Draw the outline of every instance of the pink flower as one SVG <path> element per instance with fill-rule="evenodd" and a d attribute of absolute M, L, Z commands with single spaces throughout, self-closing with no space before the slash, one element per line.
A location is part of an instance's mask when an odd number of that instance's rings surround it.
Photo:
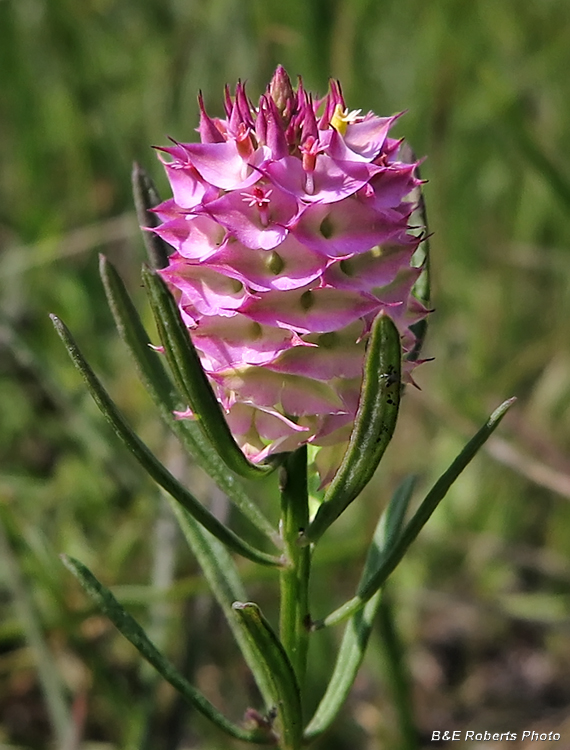
<path fill-rule="evenodd" d="M 401 143 L 387 135 L 397 117 L 380 118 L 372 113 L 347 112 L 339 83 L 333 82 L 327 96 L 318 101 L 300 85 L 294 90 L 285 70 L 280 66 L 256 108 L 248 98 L 243 83 L 237 84 L 234 98 L 225 89 L 225 118 L 210 118 L 200 96 L 200 144 L 179 144 L 162 150 L 174 197 L 154 209 L 163 223 L 154 231 L 175 249 L 161 275 L 173 290 L 206 372 L 214 386 L 232 432 L 245 454 L 255 462 L 306 443 L 321 447 L 318 463 L 324 485 L 331 479 L 343 455 L 358 404 L 366 343 L 372 321 L 381 310 L 391 316 L 401 333 L 404 356 L 404 377 L 409 383 L 415 362 L 405 360 L 417 341 L 411 327 L 428 312 L 411 291 L 420 271 L 411 261 L 423 237 L 409 225 L 416 206 L 411 197 L 420 184 L 415 167 L 401 158 Z"/>

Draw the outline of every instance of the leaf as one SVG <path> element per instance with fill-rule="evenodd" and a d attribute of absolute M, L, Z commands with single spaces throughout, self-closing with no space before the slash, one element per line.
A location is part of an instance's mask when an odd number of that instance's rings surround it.
<path fill-rule="evenodd" d="M 143 238 L 151 266 L 156 269 L 168 266 L 168 257 L 172 249 L 156 233 L 149 231 L 144 231 L 144 228 L 154 228 L 159 224 L 158 217 L 149 210 L 160 204 L 160 200 L 154 184 L 146 171 L 135 161 L 132 172 L 132 182 L 133 194 L 138 221 L 143 231 Z"/>
<path fill-rule="evenodd" d="M 357 496 L 371 479 L 393 435 L 398 415 L 401 387 L 401 350 L 399 333 L 393 321 L 384 313 L 380 313 L 374 321 L 368 345 L 359 405 L 349 443 L 341 464 L 327 491 L 314 519 L 307 529 L 305 536 L 307 542 L 315 542 Z"/>
<path fill-rule="evenodd" d="M 399 727 L 400 737 L 400 745 L 399 750 L 418 750 L 419 737 L 414 718 L 411 678 L 406 663 L 405 647 L 398 630 L 389 586 L 385 586 L 382 590 L 380 604 L 377 616 L 378 628 L 385 660 L 385 677 L 392 694 L 392 700 Z"/>
<path fill-rule="evenodd" d="M 187 329 L 182 320 L 175 302 L 168 289 L 160 277 L 147 268 L 143 268 L 143 279 L 157 327 L 172 374 L 181 393 L 194 413 L 199 425 L 215 450 L 230 469 L 241 476 L 249 478 L 260 478 L 273 471 L 274 466 L 253 464 L 245 456 L 235 441 L 210 383 L 203 369 Z"/>
<path fill-rule="evenodd" d="M 88 594 L 117 628 L 135 647 L 148 662 L 195 708 L 208 718 L 219 728 L 231 736 L 246 742 L 262 744 L 273 742 L 266 732 L 244 729 L 229 720 L 199 691 L 190 684 L 152 643 L 141 626 L 119 603 L 108 589 L 103 586 L 83 564 L 73 558 L 62 554 L 61 559 L 66 566 L 77 578 Z"/>
<path fill-rule="evenodd" d="M 68 329 L 55 315 L 50 315 L 51 319 L 75 366 L 82 376 L 91 393 L 92 397 L 119 437 L 141 465 L 158 484 L 184 507 L 209 531 L 228 547 L 243 556 L 263 565 L 279 566 L 282 564 L 280 559 L 256 549 L 224 525 L 212 514 L 184 487 L 176 479 L 158 460 L 132 430 L 107 393 L 82 355 Z"/>
<path fill-rule="evenodd" d="M 214 480 L 218 486 L 229 498 L 245 517 L 276 544 L 280 543 L 277 532 L 229 471 L 203 434 L 198 425 L 190 420 L 177 420 L 172 413 L 181 407 L 178 395 L 157 353 L 153 351 L 146 331 L 121 279 L 113 266 L 104 256 L 100 256 L 100 272 L 106 294 L 119 334 L 126 345 L 133 360 L 140 379 L 159 410 L 163 420 L 200 465 Z"/>
<path fill-rule="evenodd" d="M 337 624 L 361 609 L 367 601 L 373 597 L 397 566 L 408 549 L 454 482 L 494 431 L 516 399 L 511 398 L 499 406 L 493 413 L 485 424 L 467 444 L 448 469 L 435 483 L 402 533 L 379 558 L 376 570 L 360 585 L 356 596 L 329 615 L 320 623 L 321 627 Z"/>
<path fill-rule="evenodd" d="M 355 613 L 347 624 L 330 681 L 313 717 L 305 729 L 304 736 L 305 741 L 311 741 L 323 733 L 332 723 L 345 701 L 353 684 L 364 657 L 372 627 L 380 602 L 381 592 L 377 591 L 361 610 Z M 400 533 L 404 517 L 411 498 L 415 482 L 415 477 L 407 477 L 397 489 L 376 528 L 371 546 L 368 553 L 362 577 L 362 583 L 371 577 L 386 549 L 392 546 Z"/>
<path fill-rule="evenodd" d="M 249 602 L 245 603 L 235 602 L 233 607 L 248 633 L 252 647 L 256 651 L 259 661 L 264 663 L 268 678 L 273 688 L 278 714 L 281 738 L 280 747 L 284 750 L 297 750 L 300 746 L 302 731 L 302 716 L 300 691 L 293 668 L 280 641 L 256 604 Z"/>
<path fill-rule="evenodd" d="M 241 620 L 232 606 L 235 601 L 245 599 L 246 595 L 234 561 L 226 548 L 208 532 L 183 508 L 173 500 L 170 500 L 171 507 L 180 525 L 182 531 L 200 566 L 209 586 L 224 614 L 242 653 L 254 677 L 265 703 L 266 710 L 270 710 L 274 704 L 274 692 L 263 663 L 261 663 Z"/>

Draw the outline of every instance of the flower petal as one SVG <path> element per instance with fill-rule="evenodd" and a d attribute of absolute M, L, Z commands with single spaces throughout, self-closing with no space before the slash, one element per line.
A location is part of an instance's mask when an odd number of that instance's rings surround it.
<path fill-rule="evenodd" d="M 237 239 L 248 248 L 272 249 L 284 240 L 288 232 L 286 226 L 298 213 L 298 203 L 292 196 L 278 189 L 266 186 L 255 186 L 260 192 L 248 193 L 244 191 L 235 191 L 207 204 L 207 213 L 234 234 Z"/>
<path fill-rule="evenodd" d="M 302 214 L 296 224 L 292 227 L 292 231 L 299 241 L 327 257 L 332 258 L 347 257 L 356 253 L 364 252 L 381 243 L 405 233 L 407 229 L 407 219 L 396 212 L 380 212 L 355 197 L 349 197 L 337 203 L 325 205 L 319 204 L 309 206 Z"/>
<path fill-rule="evenodd" d="M 262 175 L 254 166 L 259 166 L 269 155 L 269 151 L 261 148 L 251 157 L 246 160 L 242 157 L 235 141 L 231 140 L 221 143 L 182 144 L 190 159 L 192 165 L 206 182 L 218 188 L 226 190 L 243 189 L 256 183 Z"/>
<path fill-rule="evenodd" d="M 301 333 L 326 333 L 341 329 L 361 317 L 377 312 L 383 304 L 371 295 L 361 293 L 330 288 L 319 288 L 312 290 L 297 290 L 282 292 L 269 292 L 258 298 L 251 298 L 242 307 L 240 311 L 252 319 L 265 324 L 291 329 Z"/>
<path fill-rule="evenodd" d="M 371 164 L 360 162 L 336 161 L 324 154 L 320 154 L 316 157 L 315 168 L 312 172 L 307 172 L 298 158 L 291 156 L 287 156 L 280 160 L 269 163 L 264 170 L 274 183 L 297 198 L 307 202 L 333 203 L 353 194 L 365 185 L 381 168 Z"/>
<path fill-rule="evenodd" d="M 230 317 L 223 318 L 216 316 L 201 319 L 199 327 L 191 335 L 196 347 L 203 355 L 203 364 L 209 373 L 233 367 L 240 368 L 252 365 L 265 365 L 272 362 L 284 351 L 298 347 L 303 347 L 303 342 L 291 332 L 284 329 L 262 325 L 239 313 Z"/>
<path fill-rule="evenodd" d="M 322 275 L 327 263 L 325 258 L 302 244 L 290 234 L 272 250 L 246 247 L 231 237 L 209 260 L 221 269 L 232 269 L 241 275 L 252 289 L 257 291 L 288 290 L 305 286 Z"/>
<path fill-rule="evenodd" d="M 325 283 L 330 286 L 339 289 L 350 289 L 367 292 L 371 292 L 375 287 L 384 287 L 395 279 L 400 270 L 409 266 L 413 255 L 416 250 L 420 240 L 408 234 L 405 244 L 386 243 L 369 251 L 335 262 L 328 266 L 323 276 Z"/>
<path fill-rule="evenodd" d="M 153 231 L 177 250 L 180 256 L 193 260 L 205 260 L 218 250 L 226 233 L 224 228 L 207 216 L 196 216 L 184 215 L 171 220 L 164 223 Z"/>
<path fill-rule="evenodd" d="M 235 314 L 235 310 L 239 309 L 250 296 L 242 283 L 201 265 L 194 265 L 180 261 L 171 263 L 166 269 L 161 270 L 161 274 L 164 279 L 182 292 L 180 307 L 194 317 L 196 313 L 200 316 L 220 315 L 227 317 Z"/>

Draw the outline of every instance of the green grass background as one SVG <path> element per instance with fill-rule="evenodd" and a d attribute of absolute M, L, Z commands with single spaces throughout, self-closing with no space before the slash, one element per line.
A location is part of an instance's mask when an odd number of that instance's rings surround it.
<path fill-rule="evenodd" d="M 372 485 L 330 532 L 317 556 L 314 591 L 315 615 L 324 615 L 351 595 L 379 507 L 404 473 L 417 470 L 424 488 L 444 470 L 466 439 L 498 403 L 514 394 L 519 400 L 495 439 L 459 480 L 392 579 L 391 592 L 410 679 L 407 696 L 399 702 L 378 631 L 374 634 L 366 666 L 334 731 L 319 746 L 328 750 L 414 748 L 406 727 L 405 704 L 426 743 L 433 728 L 519 731 L 538 721 L 553 730 L 568 712 L 570 659 L 570 350 L 570 137 L 570 5 L 562 0 L 433 0 L 246 0 L 3 0 L 0 5 L 0 513 L 3 528 L 0 565 L 0 747 L 53 747 L 53 707 L 41 692 L 48 674 L 55 682 L 47 692 L 64 695 L 79 719 L 84 710 L 84 748 L 143 748 L 145 732 L 153 747 L 222 748 L 231 744 L 192 714 L 182 715 L 169 689 L 150 683 L 134 652 L 92 609 L 56 556 L 62 551 L 79 557 L 145 621 L 160 622 L 166 649 L 216 701 L 237 719 L 246 706 L 247 673 L 207 595 L 192 559 L 178 540 L 157 554 L 156 535 L 159 495 L 105 428 L 67 359 L 46 315 L 53 311 L 68 323 L 97 371 L 144 438 L 165 457 L 170 448 L 114 330 L 97 273 L 97 254 L 102 251 L 117 265 L 148 320 L 138 275 L 143 253 L 130 198 L 130 169 L 135 158 L 151 172 L 166 197 L 166 183 L 150 146 L 195 138 L 199 88 L 212 114 L 220 114 L 223 83 L 246 79 L 253 99 L 262 92 L 277 62 L 303 77 L 307 88 L 324 92 L 330 75 L 341 79 L 349 108 L 386 114 L 407 110 L 396 128 L 426 160 L 423 169 L 432 241 L 433 307 L 425 354 L 436 358 L 417 372 L 421 392 L 407 392 L 397 435 Z M 316 635 L 310 674 L 316 700 L 325 683 L 339 633 Z M 275 576 L 240 563 L 253 597 L 275 613 Z M 164 595 L 158 590 L 156 563 L 166 556 L 174 581 Z M 276 488 L 269 482 L 259 494 L 267 513 L 275 517 Z M 192 479 L 203 499 L 217 501 L 203 476 Z M 171 736 L 180 720 L 182 742 Z"/>

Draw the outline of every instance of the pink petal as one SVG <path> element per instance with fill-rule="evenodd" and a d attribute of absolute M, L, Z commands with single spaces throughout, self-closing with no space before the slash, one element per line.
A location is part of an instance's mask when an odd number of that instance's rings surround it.
<path fill-rule="evenodd" d="M 310 429 L 305 426 L 297 424 L 275 410 L 271 409 L 263 409 L 258 407 L 256 410 L 255 420 L 255 424 L 260 435 L 263 439 L 274 440 L 294 435 L 298 438 L 298 433 L 307 433 Z"/>
<path fill-rule="evenodd" d="M 310 341 L 316 343 L 316 347 L 307 348 L 303 347 L 297 347 L 284 351 L 275 361 L 267 366 L 273 371 L 301 375 L 320 380 L 327 381 L 337 378 L 357 378 L 362 377 L 365 348 L 365 342 L 361 337 L 364 329 L 361 321 L 356 321 L 344 329 L 318 336 L 309 336 Z"/>
<path fill-rule="evenodd" d="M 236 436 L 242 436 L 251 432 L 253 425 L 253 421 L 255 413 L 255 407 L 249 404 L 239 403 L 234 403 L 225 416 L 232 433 Z"/>
<path fill-rule="evenodd" d="M 383 304 L 370 295 L 351 291 L 337 290 L 329 288 L 319 288 L 314 290 L 274 292 L 268 292 L 261 297 L 248 300 L 241 309 L 242 313 L 261 323 L 292 329 L 300 333 L 323 333 L 339 330 L 359 318 L 377 311 Z"/>
<path fill-rule="evenodd" d="M 271 372 L 263 368 L 250 367 L 242 371 L 229 371 L 213 374 L 214 379 L 227 389 L 236 393 L 240 401 L 250 402 L 260 407 L 277 408 L 284 413 L 294 416 L 314 415 L 320 413 L 341 413 L 346 410 L 343 403 L 330 385 L 308 378 Z"/>
<path fill-rule="evenodd" d="M 414 177 L 416 165 L 395 165 L 383 168 L 379 173 L 372 177 L 369 183 L 374 192 L 371 201 L 375 209 L 378 210 L 397 207 L 405 197 L 409 195 L 422 182 Z"/>
<path fill-rule="evenodd" d="M 224 228 L 208 216 L 194 216 L 186 215 L 166 222 L 159 227 L 153 230 L 158 235 L 177 250 L 182 257 L 194 260 L 204 260 L 216 252 L 222 243 L 226 233 Z"/>
<path fill-rule="evenodd" d="M 250 205 L 250 194 L 244 191 L 234 191 L 208 204 L 206 208 L 207 212 L 234 234 L 237 239 L 247 247 L 253 249 L 260 248 L 266 250 L 272 249 L 284 239 L 288 232 L 286 225 L 298 214 L 298 205 L 296 200 L 290 195 L 274 187 L 265 189 L 265 194 L 268 199 L 267 213 L 265 217 L 256 205 Z"/>
<path fill-rule="evenodd" d="M 262 325 L 238 313 L 230 318 L 222 318 L 215 316 L 202 318 L 199 327 L 191 335 L 196 346 L 206 357 L 205 367 L 210 372 L 233 367 L 243 367 L 251 365 L 265 365 L 274 361 L 282 352 L 294 347 L 302 346 L 303 342 L 289 331 L 282 329 Z"/>
<path fill-rule="evenodd" d="M 200 203 L 206 194 L 211 189 L 200 177 L 197 171 L 190 165 L 177 162 L 163 164 L 165 169 L 170 183 L 176 204 L 182 208 L 189 209 L 194 207 Z"/>
<path fill-rule="evenodd" d="M 189 156 L 192 164 L 205 181 L 218 188 L 229 190 L 248 187 L 254 184 L 260 179 L 261 175 L 259 171 L 252 168 L 250 164 L 258 166 L 269 156 L 269 150 L 259 149 L 253 157 L 245 161 L 240 154 L 236 142 L 232 140 L 221 143 L 183 144 L 184 148 Z"/>
<path fill-rule="evenodd" d="M 349 439 L 355 417 L 356 410 L 342 414 L 334 415 L 328 414 L 323 418 L 321 427 L 310 440 L 311 444 L 324 447 L 336 445 L 337 443 L 346 441 Z"/>
<path fill-rule="evenodd" d="M 186 419 L 194 421 L 196 417 L 192 409 L 189 407 L 184 410 L 180 411 L 176 410 L 173 412 L 175 419 L 180 420 Z"/>
<path fill-rule="evenodd" d="M 344 138 L 344 142 L 351 151 L 370 160 L 374 159 L 380 152 L 385 144 L 388 132 L 394 123 L 401 115 L 401 114 L 390 117 L 378 117 L 374 115 L 368 115 L 360 122 L 353 123 L 348 125 Z"/>
<path fill-rule="evenodd" d="M 265 171 L 269 176 L 273 183 L 300 199 L 309 202 L 331 203 L 353 194 L 367 183 L 380 167 L 366 163 L 336 161 L 323 154 L 319 154 L 316 158 L 315 170 L 309 174 L 304 169 L 300 159 L 293 156 L 287 156 L 281 160 L 272 162 L 265 167 Z"/>
<path fill-rule="evenodd" d="M 337 289 L 348 289 L 371 292 L 373 288 L 385 286 L 393 281 L 401 269 L 409 268 L 411 259 L 419 243 L 419 240 L 407 234 L 406 244 L 395 244 L 387 243 L 364 253 L 331 264 L 326 270 L 323 277 L 326 284 Z"/>
<path fill-rule="evenodd" d="M 179 305 L 184 309 L 189 308 L 188 312 L 194 317 L 196 313 L 200 315 L 217 315 L 226 316 L 233 315 L 235 310 L 239 309 L 250 296 L 246 289 L 240 282 L 209 269 L 199 265 L 194 265 L 181 260 L 170 264 L 168 268 L 161 271 L 163 278 L 182 292 Z"/>
<path fill-rule="evenodd" d="M 405 232 L 407 228 L 407 219 L 396 212 L 378 212 L 355 197 L 349 197 L 337 203 L 325 205 L 319 204 L 310 205 L 302 214 L 296 225 L 292 227 L 293 234 L 304 244 L 327 257 L 334 258 L 347 257 L 355 253 L 365 252 L 375 246 Z"/>
<path fill-rule="evenodd" d="M 381 296 L 384 303 L 390 306 L 388 313 L 395 323 L 402 335 L 406 333 L 409 326 L 420 320 L 428 314 L 428 310 L 412 293 L 412 289 L 423 269 L 410 267 L 400 271 L 393 282 L 387 286 L 376 289 L 375 293 Z M 366 322 L 371 322 L 370 315 Z"/>
<path fill-rule="evenodd" d="M 150 210 L 158 216 L 161 220 L 166 221 L 176 218 L 179 218 L 181 213 L 179 206 L 175 202 L 173 198 L 170 198 L 151 209 Z"/>
<path fill-rule="evenodd" d="M 252 289 L 259 291 L 296 289 L 305 286 L 320 276 L 326 267 L 326 259 L 298 242 L 290 233 L 273 251 L 269 250 L 247 248 L 236 240 L 230 239 L 208 261 L 221 269 L 232 269 L 240 274 Z"/>

